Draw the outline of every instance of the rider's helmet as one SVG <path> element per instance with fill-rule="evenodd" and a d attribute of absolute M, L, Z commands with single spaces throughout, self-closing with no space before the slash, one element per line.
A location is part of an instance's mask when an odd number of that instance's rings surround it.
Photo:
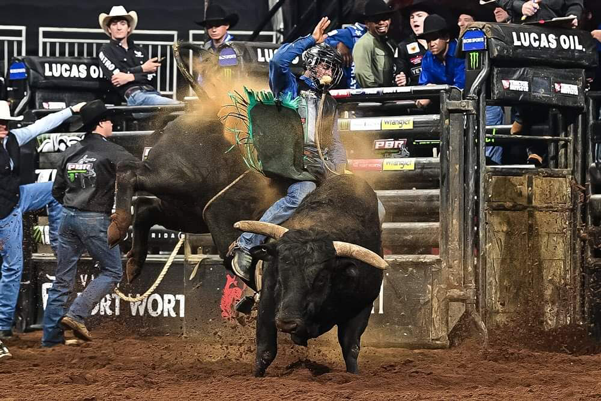
<path fill-rule="evenodd" d="M 310 72 L 309 77 L 319 90 L 327 90 L 336 86 L 341 80 L 343 75 L 343 71 L 342 67 L 343 61 L 341 54 L 334 48 L 325 43 L 321 43 L 310 48 L 302 54 L 302 59 L 306 70 Z M 324 82 L 321 79 L 323 75 L 323 69 L 330 70 L 331 82 Z"/>

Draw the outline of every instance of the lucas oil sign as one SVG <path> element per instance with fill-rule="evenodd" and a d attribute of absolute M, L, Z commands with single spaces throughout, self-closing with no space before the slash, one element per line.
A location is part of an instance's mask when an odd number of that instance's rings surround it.
<path fill-rule="evenodd" d="M 512 32 L 513 44 L 514 46 L 521 47 L 556 49 L 560 48 L 566 50 L 586 51 L 584 47 L 580 42 L 580 38 L 576 35 L 572 35 L 564 34 L 558 35 L 554 33 L 528 32 L 516 32 Z"/>
<path fill-rule="evenodd" d="M 47 62 L 43 64 L 43 71 L 44 77 L 51 78 L 72 78 L 85 79 L 89 78 L 96 79 L 103 77 L 102 71 L 98 65 L 94 65 L 75 63 L 69 63 Z"/>

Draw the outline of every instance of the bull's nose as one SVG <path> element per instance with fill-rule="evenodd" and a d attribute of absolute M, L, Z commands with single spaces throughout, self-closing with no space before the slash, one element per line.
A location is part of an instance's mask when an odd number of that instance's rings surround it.
<path fill-rule="evenodd" d="M 276 319 L 276 325 L 277 329 L 283 332 L 288 333 L 294 333 L 299 326 L 299 322 L 295 320 L 290 320 Z"/>

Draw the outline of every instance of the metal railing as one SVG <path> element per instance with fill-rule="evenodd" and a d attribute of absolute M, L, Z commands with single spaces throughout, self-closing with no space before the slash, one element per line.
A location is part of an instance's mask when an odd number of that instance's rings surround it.
<path fill-rule="evenodd" d="M 10 59 L 13 57 L 24 56 L 26 52 L 26 26 L 18 26 L 0 25 L 0 73 L 4 76 L 8 70 Z"/>
<path fill-rule="evenodd" d="M 108 38 L 102 29 L 39 27 L 39 57 L 97 57 L 102 45 L 108 42 Z M 136 44 L 145 48 L 149 57 L 167 57 L 162 67 L 157 72 L 157 89 L 164 95 L 169 95 L 176 99 L 177 79 L 177 67 L 174 61 L 172 51 L 172 44 L 178 41 L 178 31 L 164 30 L 136 30 L 133 37 Z"/>

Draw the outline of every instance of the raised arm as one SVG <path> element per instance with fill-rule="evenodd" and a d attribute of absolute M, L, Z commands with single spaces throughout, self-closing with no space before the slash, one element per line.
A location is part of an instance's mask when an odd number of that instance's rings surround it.
<path fill-rule="evenodd" d="M 296 78 L 289 68 L 294 59 L 301 56 L 304 51 L 317 44 L 324 42 L 328 37 L 325 31 L 330 23 L 328 17 L 323 17 L 314 29 L 312 35 L 300 38 L 289 44 L 285 44 L 278 49 L 270 62 L 270 70 L 269 74 L 270 82 L 270 87 L 275 96 L 279 96 L 285 93 L 291 93 L 294 98 L 298 95 Z"/>
<path fill-rule="evenodd" d="M 45 117 L 38 120 L 32 125 L 22 128 L 11 130 L 11 132 L 16 138 L 20 146 L 24 145 L 39 135 L 47 132 L 57 127 L 74 114 L 72 112 L 79 112 L 79 109 L 86 103 L 81 103 L 72 107 L 50 114 Z"/>

